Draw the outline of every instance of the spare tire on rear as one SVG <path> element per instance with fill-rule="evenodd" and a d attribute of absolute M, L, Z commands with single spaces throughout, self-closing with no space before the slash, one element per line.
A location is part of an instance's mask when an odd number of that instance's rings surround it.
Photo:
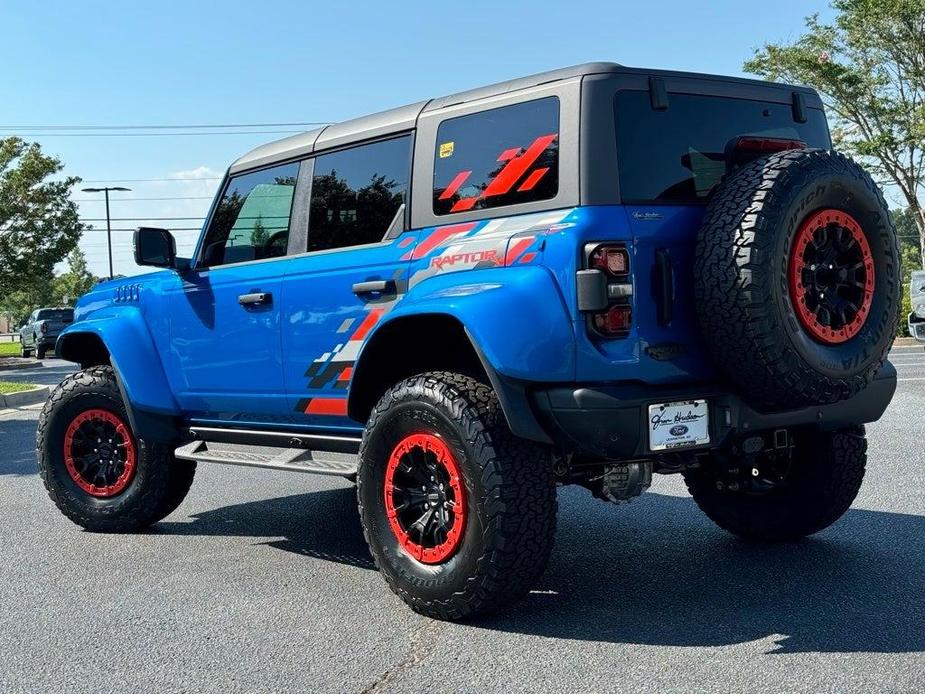
<path fill-rule="evenodd" d="M 705 341 L 716 365 L 748 401 L 757 407 L 782 408 L 831 403 L 853 396 L 868 385 L 884 361 L 895 334 L 900 293 L 899 261 L 895 230 L 881 192 L 867 173 L 849 158 L 826 150 L 803 149 L 781 152 L 747 164 L 724 181 L 708 204 L 697 241 L 695 257 L 695 291 L 698 316 Z"/>

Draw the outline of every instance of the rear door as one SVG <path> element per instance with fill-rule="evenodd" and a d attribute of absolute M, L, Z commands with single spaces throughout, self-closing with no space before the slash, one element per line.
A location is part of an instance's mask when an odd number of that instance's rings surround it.
<path fill-rule="evenodd" d="M 693 257 L 697 234 L 708 198 L 727 173 L 726 148 L 738 136 L 800 140 L 812 147 L 829 148 L 830 142 L 824 114 L 820 109 L 807 108 L 805 122 L 795 121 L 790 92 L 768 91 L 767 101 L 706 94 L 668 93 L 667 108 L 654 108 L 648 91 L 618 90 L 614 99 L 614 106 L 620 190 L 633 240 L 635 285 L 650 291 L 640 292 L 635 301 L 655 301 L 634 312 L 634 320 L 644 341 L 668 350 L 684 345 L 684 354 L 667 361 L 658 361 L 659 353 L 647 349 L 646 356 L 655 355 L 654 366 L 674 378 L 674 366 L 694 377 L 708 377 L 703 365 L 710 363 L 698 354 L 700 335 L 696 320 L 693 291 Z"/>
<path fill-rule="evenodd" d="M 246 422 L 269 422 L 285 419 L 286 411 L 281 359 L 280 320 L 282 278 L 287 260 L 291 210 L 300 164 L 296 162 L 231 176 L 216 205 L 194 269 L 179 275 L 169 286 L 169 373 L 174 391 L 183 410 L 200 419 Z"/>
<path fill-rule="evenodd" d="M 346 397 L 356 356 L 369 333 L 401 296 L 407 279 L 411 233 L 402 235 L 406 225 L 406 202 L 411 164 L 412 136 L 408 134 L 319 154 L 313 160 L 307 252 L 288 262 L 282 305 L 284 375 L 289 409 L 296 422 L 328 428 L 355 428 L 359 425 L 346 417 Z"/>

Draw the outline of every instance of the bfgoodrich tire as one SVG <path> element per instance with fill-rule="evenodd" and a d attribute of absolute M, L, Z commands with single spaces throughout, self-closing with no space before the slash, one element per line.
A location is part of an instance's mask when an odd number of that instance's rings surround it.
<path fill-rule="evenodd" d="M 108 366 L 96 366 L 70 376 L 54 391 L 41 412 L 36 441 L 39 472 L 51 499 L 67 517 L 88 530 L 104 532 L 127 532 L 139 530 L 161 519 L 176 509 L 191 487 L 196 465 L 174 460 L 169 446 L 138 440 L 130 429 L 129 420 L 112 368 Z"/>
<path fill-rule="evenodd" d="M 754 405 L 774 408 L 833 403 L 857 394 L 869 384 L 887 356 L 897 326 L 900 292 L 897 242 L 889 213 L 879 189 L 864 170 L 845 156 L 823 150 L 790 150 L 750 163 L 724 182 L 707 206 L 695 252 L 695 303 L 704 338 L 716 366 Z"/>
<path fill-rule="evenodd" d="M 752 477 L 752 465 L 743 459 L 730 461 L 739 475 L 730 475 L 717 466 L 708 464 L 685 472 L 684 477 L 689 491 L 702 511 L 721 528 L 744 538 L 769 541 L 795 540 L 817 532 L 831 525 L 847 511 L 860 489 L 866 466 L 866 442 L 864 428 L 859 426 L 831 432 L 810 432 L 797 436 L 792 458 L 786 471 L 772 486 L 760 487 L 753 480 L 766 478 L 766 470 Z M 757 463 L 756 471 L 764 466 Z"/>
<path fill-rule="evenodd" d="M 460 619 L 506 606 L 529 590 L 545 568 L 555 538 L 556 494 L 550 451 L 511 435 L 493 389 L 465 375 L 435 371 L 402 381 L 384 395 L 371 414 L 361 448 L 357 484 L 361 522 L 373 559 L 392 590 L 417 612 L 438 619 Z"/>

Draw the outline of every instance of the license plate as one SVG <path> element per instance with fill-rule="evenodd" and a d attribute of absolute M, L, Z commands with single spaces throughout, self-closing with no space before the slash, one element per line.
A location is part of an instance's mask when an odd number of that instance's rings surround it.
<path fill-rule="evenodd" d="M 682 448 L 710 443 L 707 400 L 701 399 L 688 401 L 665 403 L 650 405 L 648 409 L 649 449 L 655 451 Z"/>

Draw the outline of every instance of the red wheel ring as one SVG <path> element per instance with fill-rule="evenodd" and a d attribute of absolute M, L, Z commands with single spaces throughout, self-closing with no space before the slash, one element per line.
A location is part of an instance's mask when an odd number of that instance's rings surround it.
<path fill-rule="evenodd" d="M 385 473 L 384 490 L 385 507 L 390 527 L 401 545 L 412 557 L 425 564 L 439 564 L 450 558 L 457 550 L 461 542 L 466 522 L 466 501 L 461 472 L 453 454 L 446 442 L 438 436 L 420 433 L 407 436 L 396 445 L 389 457 Z"/>
<path fill-rule="evenodd" d="M 90 409 L 79 414 L 69 424 L 64 437 L 64 458 L 66 468 L 72 480 L 84 491 L 93 497 L 106 498 L 116 496 L 125 490 L 133 479 L 136 470 L 137 454 L 134 440 L 128 427 L 119 416 L 105 409 Z"/>
<path fill-rule="evenodd" d="M 841 344 L 855 337 L 861 330 L 871 310 L 875 284 L 875 267 L 869 243 L 859 223 L 849 213 L 827 207 L 812 214 L 801 224 L 792 244 L 789 262 L 788 279 L 791 301 L 801 324 L 813 339 L 824 344 Z"/>

